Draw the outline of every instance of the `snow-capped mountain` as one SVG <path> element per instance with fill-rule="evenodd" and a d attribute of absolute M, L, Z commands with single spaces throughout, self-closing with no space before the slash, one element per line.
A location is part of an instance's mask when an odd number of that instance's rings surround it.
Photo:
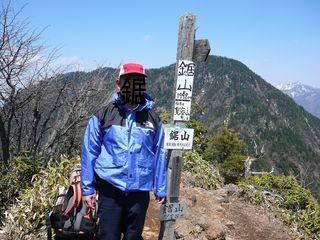
<path fill-rule="evenodd" d="M 314 115 L 320 118 L 320 88 L 316 88 L 311 86 L 305 85 L 299 82 L 293 82 L 295 83 L 284 84 L 280 84 L 276 86 L 277 88 L 291 97 L 295 100 L 295 102 L 302 106 L 308 111 Z"/>

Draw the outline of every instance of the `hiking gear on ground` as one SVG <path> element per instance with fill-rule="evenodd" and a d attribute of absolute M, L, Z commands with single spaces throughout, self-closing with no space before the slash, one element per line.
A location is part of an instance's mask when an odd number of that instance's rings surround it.
<path fill-rule="evenodd" d="M 47 220 L 48 239 L 51 239 L 52 236 L 51 229 L 53 229 L 57 238 L 70 239 L 75 239 L 79 237 L 82 239 L 90 239 L 96 234 L 98 221 L 97 216 L 97 212 L 98 208 L 97 203 L 95 208 L 88 208 L 83 200 L 80 186 L 81 178 L 81 167 L 79 163 L 72 171 L 69 178 L 70 185 L 68 189 L 66 190 L 62 188 L 59 189 L 59 195 L 55 201 L 52 212 L 48 215 Z"/>

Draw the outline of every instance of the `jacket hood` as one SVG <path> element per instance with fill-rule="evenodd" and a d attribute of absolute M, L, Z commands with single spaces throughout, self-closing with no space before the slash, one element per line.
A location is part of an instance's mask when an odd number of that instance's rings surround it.
<path fill-rule="evenodd" d="M 142 104 L 138 104 L 138 105 L 135 109 L 135 111 L 141 111 L 146 108 L 147 109 L 151 109 L 153 108 L 155 103 L 154 99 L 150 95 L 145 92 L 144 95 L 144 101 Z M 128 110 L 128 107 L 124 104 L 124 100 L 121 96 L 120 92 L 118 91 L 117 91 L 113 94 L 112 98 L 112 102 L 116 103 L 120 109 L 124 110 Z"/>

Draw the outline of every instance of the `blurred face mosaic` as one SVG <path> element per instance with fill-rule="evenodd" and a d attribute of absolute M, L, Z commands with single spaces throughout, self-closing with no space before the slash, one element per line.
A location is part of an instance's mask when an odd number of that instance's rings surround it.
<path fill-rule="evenodd" d="M 124 100 L 125 105 L 126 104 L 128 103 L 133 105 L 136 104 L 142 104 L 144 101 L 144 93 L 146 90 L 146 81 L 144 76 L 142 75 L 133 75 L 129 74 L 131 75 L 124 76 L 120 78 L 120 90 L 121 96 Z"/>

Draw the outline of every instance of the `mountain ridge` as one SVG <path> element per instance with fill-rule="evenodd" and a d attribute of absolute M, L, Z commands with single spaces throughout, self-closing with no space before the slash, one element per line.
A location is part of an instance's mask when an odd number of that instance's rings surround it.
<path fill-rule="evenodd" d="M 209 56 L 207 62 L 196 62 L 193 94 L 191 119 L 195 119 L 203 123 L 208 129 L 210 134 L 214 135 L 222 126 L 228 126 L 239 132 L 246 142 L 245 154 L 254 156 L 257 150 L 264 148 L 266 153 L 253 166 L 255 170 L 269 171 L 273 165 L 277 174 L 294 175 L 304 184 L 312 189 L 315 196 L 320 199 L 320 186 L 319 182 L 320 170 L 320 120 L 295 103 L 291 98 L 264 80 L 239 61 L 219 56 Z M 66 82 L 72 86 L 80 86 L 81 91 L 96 89 L 95 93 L 79 101 L 71 114 L 68 109 L 59 109 L 55 111 L 49 123 L 52 131 L 47 131 L 38 149 L 48 149 L 48 144 L 59 132 L 61 121 L 72 124 L 67 133 L 59 137 L 59 146 L 50 150 L 52 154 L 57 155 L 60 150 L 67 149 L 73 152 L 81 153 L 81 144 L 85 128 L 89 117 L 97 110 L 108 102 L 115 88 L 118 69 L 105 67 L 89 72 L 73 72 L 62 75 L 60 79 L 52 84 L 50 95 L 46 95 L 39 105 L 39 111 L 46 115 L 50 110 L 50 106 L 57 95 L 54 89 L 59 89 L 56 85 L 62 85 Z M 147 92 L 156 99 L 156 109 L 158 113 L 171 111 L 174 91 L 175 63 L 158 69 L 147 69 Z M 78 90 L 73 87 L 71 92 L 65 95 L 64 102 L 73 102 Z M 21 147 L 28 145 L 27 139 L 22 139 Z M 28 136 L 29 132 L 22 132 L 22 136 Z M 76 123 L 73 119 L 80 114 Z"/>
<path fill-rule="evenodd" d="M 296 103 L 304 107 L 304 108 L 315 116 L 319 118 L 320 118 L 320 88 L 313 87 L 299 82 L 295 82 L 291 83 L 285 84 L 280 84 L 276 86 L 277 88 L 286 94 L 293 98 Z"/>
<path fill-rule="evenodd" d="M 240 132 L 247 144 L 248 154 L 254 154 L 254 145 L 256 144 L 260 147 L 264 146 L 267 153 L 257 166 L 259 170 L 271 170 L 271 165 L 275 165 L 278 173 L 297 175 L 304 175 L 307 169 L 314 169 L 313 178 L 310 182 L 316 185 L 319 178 L 320 128 L 320 120 L 306 111 L 289 97 L 257 75 L 241 62 L 223 57 L 209 56 L 208 63 L 197 63 L 195 71 L 196 75 L 194 81 L 193 103 L 202 105 L 203 114 L 193 113 L 192 118 L 199 120 L 207 126 L 213 135 L 221 125 L 226 125 Z M 158 91 L 153 91 L 162 106 L 166 105 L 166 109 L 171 110 L 172 92 L 163 86 L 171 87 L 169 82 L 162 85 L 156 80 L 154 88 L 164 91 L 161 98 Z M 166 77 L 173 79 L 174 68 L 173 64 L 169 69 L 171 74 Z M 151 72 L 150 79 L 159 77 Z"/>

